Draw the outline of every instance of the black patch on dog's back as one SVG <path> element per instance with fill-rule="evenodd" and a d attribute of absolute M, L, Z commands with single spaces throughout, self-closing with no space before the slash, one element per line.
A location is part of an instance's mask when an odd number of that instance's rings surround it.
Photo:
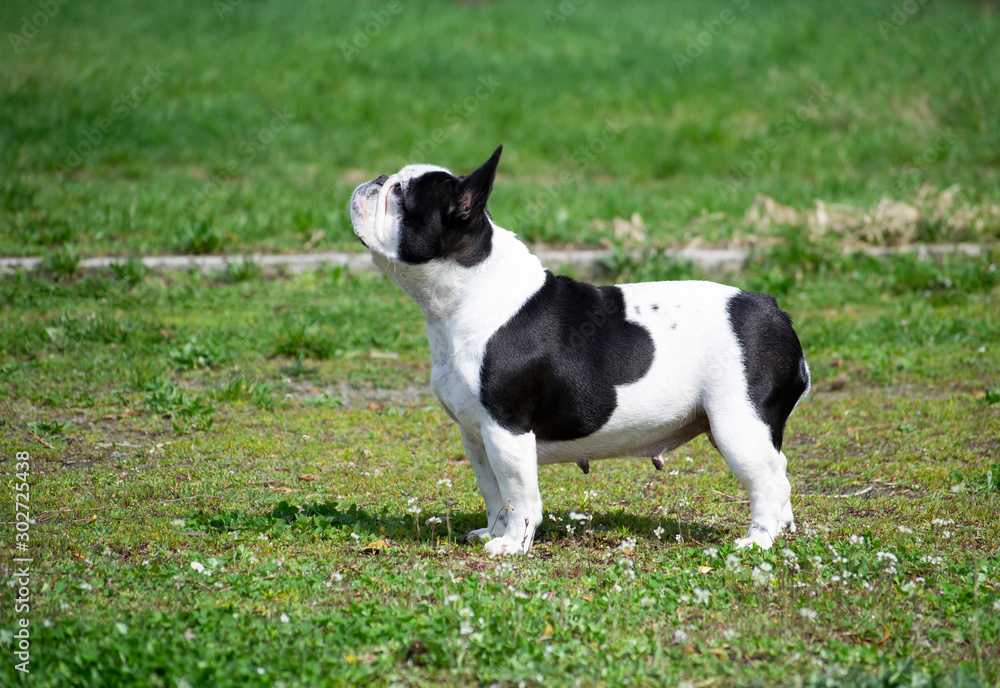
<path fill-rule="evenodd" d="M 809 375 L 799 340 L 793 328 L 790 316 L 779 308 L 774 296 L 741 291 L 729 299 L 727 307 L 731 326 L 741 347 L 743 364 L 750 398 L 759 417 L 770 429 L 772 444 L 780 451 L 783 439 L 783 431 L 786 420 L 809 385 Z"/>
<path fill-rule="evenodd" d="M 507 430 L 520 434 L 533 430 L 538 440 L 553 441 L 578 439 L 596 432 L 608 421 L 617 406 L 616 386 L 634 382 L 647 373 L 653 361 L 654 342 L 644 327 L 626 320 L 624 296 L 619 287 L 599 287 L 547 273 L 545 283 L 512 318 L 494 333 L 487 344 L 481 371 L 480 399 L 492 417 Z"/>

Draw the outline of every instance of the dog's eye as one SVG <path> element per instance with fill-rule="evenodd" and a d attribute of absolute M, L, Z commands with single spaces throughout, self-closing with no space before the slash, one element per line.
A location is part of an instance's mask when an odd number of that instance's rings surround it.
<path fill-rule="evenodd" d="M 393 195 L 400 199 L 403 195 L 403 193 L 401 185 L 397 183 L 393 186 L 392 191 Z"/>

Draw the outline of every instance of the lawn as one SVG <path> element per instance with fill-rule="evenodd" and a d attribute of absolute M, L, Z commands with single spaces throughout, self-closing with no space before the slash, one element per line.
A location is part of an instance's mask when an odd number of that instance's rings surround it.
<path fill-rule="evenodd" d="M 889 219 L 833 221 L 830 232 L 888 224 L 872 240 L 995 240 L 1000 232 L 1000 20 L 991 3 L 915 1 L 917 12 L 900 16 L 897 2 L 633 2 L 614 6 L 593 2 L 387 2 L 222 0 L 161 3 L 62 1 L 40 27 L 39 0 L 8 0 L 0 5 L 0 167 L 0 254 L 29 255 L 60 250 L 82 255 L 176 252 L 273 251 L 356 248 L 344 209 L 352 187 L 410 161 L 431 162 L 468 172 L 502 142 L 506 148 L 492 211 L 531 242 L 596 244 L 613 240 L 612 221 L 638 213 L 645 225 L 645 239 L 658 245 L 741 240 L 761 230 L 745 216 L 759 194 L 804 213 L 818 201 L 868 212 L 886 198 L 911 206 L 923 220 L 895 228 Z"/>
<path fill-rule="evenodd" d="M 1000 26 L 993 6 L 964 3 L 825 3 L 372 2 L 54 3 L 16 0 L 0 6 L 0 254 L 46 256 L 43 270 L 0 275 L 0 521 L 0 686 L 609 686 L 613 685 L 1000 686 L 1000 217 L 997 166 L 1000 155 Z M 353 185 L 416 158 L 470 170 L 502 141 L 506 148 L 490 212 L 533 244 L 614 247 L 602 282 L 705 278 L 695 267 L 669 259 L 663 249 L 695 242 L 751 248 L 744 271 L 707 277 L 774 295 L 794 319 L 813 373 L 814 391 L 790 418 L 785 445 L 799 530 L 768 551 L 733 549 L 748 519 L 744 492 L 704 437 L 670 454 L 664 471 L 631 459 L 539 470 L 546 517 L 530 555 L 493 560 L 460 537 L 486 520 L 457 429 L 430 394 L 427 342 L 418 307 L 383 277 L 334 269 L 272 276 L 247 260 L 216 274 L 151 273 L 135 260 L 85 275 L 75 268 L 80 256 L 357 249 L 344 210 Z M 976 241 L 983 250 L 930 261 L 903 253 L 874 258 L 859 249 L 932 241 Z M 17 671 L 21 624 L 27 622 L 31 674 Z"/>

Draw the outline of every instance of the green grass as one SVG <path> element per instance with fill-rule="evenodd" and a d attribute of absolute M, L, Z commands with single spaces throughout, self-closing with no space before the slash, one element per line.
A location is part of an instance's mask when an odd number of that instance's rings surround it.
<path fill-rule="evenodd" d="M 31 685 L 596 685 L 997 685 L 1000 675 L 999 444 L 997 274 L 994 255 L 927 264 L 902 256 L 880 262 L 789 240 L 785 250 L 756 254 L 750 271 L 727 280 L 751 288 L 771 286 L 794 317 L 812 367 L 816 390 L 792 417 L 786 440 L 799 531 L 768 552 L 732 550 L 748 516 L 742 489 L 703 438 L 671 454 L 663 473 L 640 461 L 600 462 L 587 477 L 570 465 L 540 470 L 547 519 L 530 556 L 494 561 L 458 537 L 486 519 L 455 426 L 427 394 L 427 345 L 417 307 L 385 279 L 327 271 L 282 278 L 103 273 L 70 278 L 23 272 L 0 281 L 3 308 L 13 316 L 0 324 L 4 469 L 13 485 L 16 452 L 30 452 L 32 587 Z M 691 267 L 654 256 L 614 267 L 620 279 L 698 276 Z M 0 643 L 11 644 L 17 616 L 6 593 L 0 615 Z M 2 682 L 18 684 L 12 660 L 0 663 Z"/>
<path fill-rule="evenodd" d="M 896 2 L 446 2 L 110 2 L 11 0 L 0 8 L 0 254 L 45 256 L 41 270 L 0 275 L 0 468 L 4 475 L 0 583 L 14 583 L 15 493 L 30 488 L 30 611 L 16 611 L 17 585 L 0 586 L 0 685 L 63 686 L 608 686 L 613 685 L 1000 686 L 1000 317 L 999 313 L 1000 22 L 992 4 L 924 2 L 913 16 L 898 15 Z M 273 277 L 252 261 L 232 261 L 221 274 L 151 273 L 135 258 L 104 272 L 81 273 L 79 259 L 98 254 L 264 252 L 359 248 L 344 210 L 354 185 L 413 160 L 471 170 L 500 142 L 506 146 L 490 212 L 530 242 L 614 247 L 607 281 L 703 278 L 697 268 L 668 259 L 662 248 L 699 241 L 751 246 L 750 265 L 726 282 L 774 294 L 793 316 L 812 369 L 815 391 L 792 415 L 785 444 L 799 529 L 768 552 L 732 550 L 748 519 L 742 489 L 703 437 L 671 454 L 663 473 L 643 461 L 601 462 L 586 476 L 570 465 L 539 471 L 547 518 L 530 555 L 494 561 L 459 537 L 486 522 L 456 427 L 428 393 L 428 350 L 419 309 L 385 279 L 330 270 Z M 846 248 L 927 241 L 979 241 L 983 255 L 923 262 L 905 254 L 878 260 Z M 15 670 L 18 619 L 30 620 L 31 676 Z"/>
<path fill-rule="evenodd" d="M 531 2 L 456 3 L 444 0 L 409 4 L 393 15 L 387 3 L 316 0 L 294 4 L 246 1 L 220 13 L 218 3 L 190 2 L 147 6 L 124 0 L 66 3 L 16 50 L 10 39 L 38 9 L 38 0 L 11 0 L 0 9 L 5 39 L 0 46 L 0 254 L 30 255 L 72 246 L 78 255 L 358 248 L 344 208 L 354 185 L 413 160 L 469 171 L 502 142 L 506 147 L 492 208 L 497 221 L 533 242 L 598 244 L 609 240 L 611 220 L 639 212 L 653 242 L 726 241 L 745 233 L 744 215 L 759 193 L 803 211 L 818 199 L 868 210 L 886 196 L 914 205 L 922 212 L 912 240 L 995 240 L 1000 233 L 997 164 L 1000 159 L 1000 23 L 993 5 L 973 2 L 925 3 L 898 28 L 891 24 L 898 2 L 637 2 L 628 4 Z M 941 208 L 937 193 L 958 184 L 958 194 Z"/>

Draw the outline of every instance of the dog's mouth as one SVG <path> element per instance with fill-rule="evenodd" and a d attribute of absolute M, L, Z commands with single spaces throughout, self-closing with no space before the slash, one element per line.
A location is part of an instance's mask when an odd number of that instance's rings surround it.
<path fill-rule="evenodd" d="M 374 253 L 381 253 L 380 242 L 380 228 L 384 228 L 389 212 L 389 193 L 392 185 L 386 186 L 390 176 L 383 174 L 376 178 L 357 187 L 352 197 L 351 209 L 352 221 L 356 235 L 363 245 L 370 251 Z"/>

